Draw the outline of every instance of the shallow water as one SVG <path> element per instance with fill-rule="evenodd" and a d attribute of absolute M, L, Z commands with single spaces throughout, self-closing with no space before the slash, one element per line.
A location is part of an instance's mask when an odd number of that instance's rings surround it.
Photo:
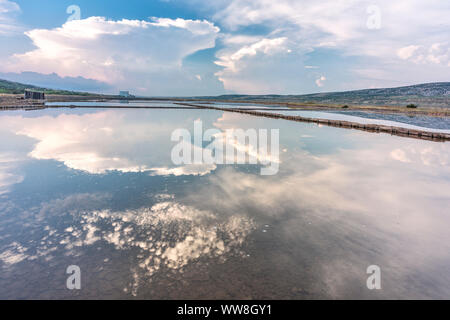
<path fill-rule="evenodd" d="M 275 113 L 286 115 L 300 116 L 305 117 L 321 119 L 325 119 L 347 121 L 365 124 L 374 124 L 399 127 L 420 130 L 424 130 L 433 132 L 450 133 L 450 122 L 449 118 L 443 118 L 427 116 L 415 117 L 410 117 L 403 115 L 392 115 L 383 117 L 375 113 L 357 112 L 344 112 L 322 111 L 298 110 L 274 110 L 272 109 L 267 111 L 261 110 L 262 112 Z"/>
<path fill-rule="evenodd" d="M 134 101 L 130 101 L 122 100 L 124 101 L 114 100 L 109 101 L 86 101 L 64 102 L 46 102 L 45 105 L 50 107 L 55 106 L 67 106 L 90 107 L 111 107 L 136 108 L 140 107 L 153 108 L 161 107 L 168 108 L 173 107 L 180 108 L 184 107 L 179 105 L 175 104 L 171 101 L 159 100 L 152 100 L 144 101 L 140 100 Z"/>
<path fill-rule="evenodd" d="M 439 117 L 431 116 L 413 115 L 415 116 L 399 114 L 382 113 L 359 111 L 333 111 L 333 113 L 343 114 L 353 116 L 364 118 L 373 119 L 377 119 L 404 123 L 414 125 L 421 127 L 439 129 L 450 130 L 450 117 Z"/>
<path fill-rule="evenodd" d="M 248 103 L 244 104 L 241 103 L 203 102 L 190 101 L 187 103 L 192 104 L 216 107 L 227 108 L 257 110 L 264 112 L 284 114 L 323 119 L 350 121 L 365 124 L 373 124 L 393 126 L 412 129 L 446 133 L 450 133 L 450 122 L 449 118 L 443 117 L 421 116 L 410 116 L 398 114 L 390 114 L 348 110 L 338 111 L 334 110 L 322 111 L 301 110 L 289 109 L 274 105 L 265 105 Z M 47 106 L 68 106 L 91 107 L 107 107 L 140 108 L 191 108 L 176 103 L 178 102 L 164 100 L 134 101 L 116 101 L 112 100 L 107 102 L 54 102 L 46 103 Z"/>
<path fill-rule="evenodd" d="M 416 129 L 434 129 L 432 131 L 450 133 L 450 117 L 440 117 L 421 115 L 408 115 L 396 113 L 375 112 L 350 110 L 333 110 L 333 109 L 321 111 L 302 110 L 288 109 L 289 108 L 273 105 L 250 104 L 234 103 L 221 103 L 218 102 L 210 104 L 223 108 L 252 109 L 265 111 L 265 109 L 272 109 L 265 112 L 295 115 L 306 117 L 311 117 L 325 119 L 351 121 L 361 123 L 365 123 L 386 125 Z"/>
<path fill-rule="evenodd" d="M 450 144 L 301 123 L 207 110 L 97 109 L 49 109 L 37 111 L 0 113 L 0 287 L 0 299 L 71 298 L 104 299 L 111 298 L 180 299 L 283 299 L 450 298 Z M 280 129 L 280 172 L 272 176 L 260 176 L 259 165 L 216 165 L 176 166 L 169 159 L 174 144 L 169 138 L 177 127 L 192 130 L 194 121 L 201 119 L 205 128 Z M 371 265 L 379 265 L 382 276 L 382 290 L 368 290 L 366 269 Z M 81 290 L 68 290 L 66 268 L 77 264 L 81 270 Z"/>

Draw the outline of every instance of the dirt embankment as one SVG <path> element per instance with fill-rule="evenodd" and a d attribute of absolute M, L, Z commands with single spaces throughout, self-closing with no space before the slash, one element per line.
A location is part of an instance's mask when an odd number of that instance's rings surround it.
<path fill-rule="evenodd" d="M 0 94 L 0 107 L 7 108 L 18 108 L 26 106 L 30 106 L 31 107 L 43 105 L 43 102 L 42 102 L 35 100 L 25 100 L 23 96 L 24 95 L 10 94 Z"/>
<path fill-rule="evenodd" d="M 0 94 L 0 109 L 4 109 L 35 108 L 44 107 L 45 102 L 55 102 L 78 101 L 105 100 L 113 99 L 117 99 L 117 96 L 94 95 L 46 95 L 46 100 L 38 100 L 24 99 L 24 94 Z"/>
<path fill-rule="evenodd" d="M 274 100 L 261 101 L 243 100 L 234 100 L 212 99 L 177 99 L 185 102 L 194 102 L 225 103 L 248 104 L 270 106 L 279 106 L 291 109 L 320 111 L 327 110 L 346 110 L 363 111 L 383 113 L 399 113 L 413 116 L 416 115 L 421 115 L 441 117 L 446 117 L 450 116 L 450 108 L 442 107 L 433 107 L 421 106 L 413 108 L 408 108 L 405 106 L 379 105 L 356 105 L 328 104 L 312 103 L 290 102 L 285 102 Z"/>

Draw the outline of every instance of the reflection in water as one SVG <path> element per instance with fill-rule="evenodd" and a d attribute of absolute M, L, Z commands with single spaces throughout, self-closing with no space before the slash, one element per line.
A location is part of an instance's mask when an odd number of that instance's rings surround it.
<path fill-rule="evenodd" d="M 450 144 L 407 139 L 328 127 L 204 110 L 93 110 L 81 112 L 75 109 L 26 113 L 7 112 L 0 114 L 0 131 L 5 138 L 0 146 L 0 297 L 5 298 L 243 298 L 271 299 L 276 298 L 450 298 L 450 219 L 447 208 L 450 201 Z M 205 128 L 232 128 L 280 128 L 281 158 L 279 175 L 261 177 L 255 165 L 237 165 L 187 168 L 174 166 L 170 161 L 170 133 L 177 128 L 191 128 L 196 119 L 202 119 Z M 82 271 L 82 291 L 69 291 L 65 287 L 67 265 L 79 265 Z M 367 266 L 380 265 L 382 273 L 382 291 L 371 291 L 366 288 Z"/>
<path fill-rule="evenodd" d="M 443 118 L 431 116 L 423 116 L 411 117 L 394 114 L 390 114 L 362 112 L 342 111 L 333 111 L 325 112 L 321 111 L 299 110 L 295 110 L 293 109 L 288 111 L 282 110 L 275 110 L 261 110 L 266 113 L 273 113 L 311 118 L 347 121 L 363 124 L 374 124 L 412 129 L 417 130 L 423 130 L 433 132 L 450 133 L 450 120 L 447 118 Z"/>
<path fill-rule="evenodd" d="M 157 175 L 205 175 L 216 169 L 216 164 L 190 164 L 174 167 L 171 163 L 170 155 L 173 144 L 170 139 L 172 132 L 179 128 L 192 128 L 194 117 L 184 119 L 178 116 L 169 120 L 163 120 L 165 115 L 174 116 L 174 111 L 159 112 L 163 116 L 156 119 L 152 117 L 153 113 L 146 110 L 140 111 L 144 116 L 128 111 L 114 111 L 110 110 L 91 114 L 76 115 L 72 114 L 62 114 L 55 117 L 26 118 L 20 117 L 3 117 L 11 131 L 18 135 L 26 136 L 37 141 L 32 151 L 28 153 L 29 157 L 41 160 L 53 159 L 61 162 L 69 168 L 85 171 L 94 174 L 103 174 L 109 171 L 118 171 L 126 173 L 147 171 Z M 231 139 L 227 140 L 226 133 L 213 136 L 218 143 L 222 143 L 225 150 L 228 145 L 252 157 L 265 162 L 275 162 L 270 153 L 264 158 L 255 155 L 255 151 Z M 216 124 L 217 128 L 227 129 Z M 191 113 L 199 115 L 199 111 Z M 190 148 L 198 148 L 190 144 Z"/>
<path fill-rule="evenodd" d="M 54 243 L 64 246 L 66 251 L 75 254 L 73 250 L 79 247 L 91 246 L 102 240 L 106 243 L 113 245 L 116 250 L 137 251 L 137 265 L 146 276 L 150 276 L 162 269 L 184 272 L 182 268 L 192 261 L 201 258 L 213 259 L 231 254 L 242 254 L 239 249 L 247 236 L 254 227 L 252 220 L 241 216 L 233 216 L 221 221 L 211 212 L 198 210 L 172 201 L 162 201 L 149 208 L 143 208 L 121 212 L 115 212 L 108 210 L 85 212 L 76 212 L 74 221 L 80 224 L 67 227 L 62 234 L 51 228 L 46 228 L 48 233 L 41 242 L 38 251 L 45 250 Z M 22 248 L 20 254 L 6 256 L 6 259 L 14 259 L 16 263 L 28 257 L 22 254 L 27 251 Z M 137 295 L 138 284 L 133 282 L 133 295 Z M 159 199 L 172 198 L 168 195 L 158 195 Z"/>

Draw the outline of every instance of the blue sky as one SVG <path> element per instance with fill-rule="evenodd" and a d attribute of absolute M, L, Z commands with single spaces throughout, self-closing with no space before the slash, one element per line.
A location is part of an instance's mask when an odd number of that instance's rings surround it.
<path fill-rule="evenodd" d="M 296 94 L 406 85 L 427 82 L 449 81 L 450 69 L 450 2 L 446 0 L 400 0 L 395 2 L 388 0 L 324 0 L 319 2 L 311 0 L 215 0 L 116 1 L 60 0 L 0 0 L 0 57 L 4 62 L 0 67 L 0 78 L 57 88 L 112 93 L 122 89 L 141 95 L 170 96 L 214 95 L 236 93 L 261 94 Z M 80 8 L 80 18 L 68 22 L 67 8 L 73 4 Z"/>

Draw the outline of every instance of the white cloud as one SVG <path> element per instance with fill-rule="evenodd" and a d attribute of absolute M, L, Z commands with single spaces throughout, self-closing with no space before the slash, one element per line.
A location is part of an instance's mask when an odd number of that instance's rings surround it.
<path fill-rule="evenodd" d="M 406 47 L 400 48 L 397 52 L 397 54 L 401 59 L 406 60 L 410 58 L 420 47 L 420 46 L 411 45 Z"/>
<path fill-rule="evenodd" d="M 331 34 L 335 40 L 345 39 L 355 35 L 357 22 L 353 20 L 340 19 L 336 20 L 337 16 L 345 11 L 347 16 L 350 10 L 354 12 L 355 3 L 359 2 L 354 0 L 342 2 L 330 1 L 306 1 L 284 0 L 279 1 L 261 0 L 257 1 L 247 0 L 234 0 L 225 9 L 216 13 L 214 17 L 222 22 L 230 28 L 237 28 L 241 26 L 264 23 L 268 24 L 272 24 L 276 26 L 290 24 L 294 24 L 303 28 L 309 33 L 319 31 Z M 300 32 L 304 32 L 303 31 L 296 29 Z"/>
<path fill-rule="evenodd" d="M 19 6 L 17 3 L 7 0 L 0 0 L 0 19 L 6 19 L 7 15 L 11 15 L 12 13 L 16 13 L 21 11 Z"/>
<path fill-rule="evenodd" d="M 318 87 L 323 87 L 324 83 L 325 80 L 326 82 L 326 77 L 324 76 L 319 77 L 321 78 L 316 79 L 316 81 L 315 82 Z"/>
<path fill-rule="evenodd" d="M 421 46 L 411 45 L 400 49 L 396 52 L 400 58 L 404 60 L 409 60 L 417 64 L 435 64 L 448 65 L 450 62 L 450 48 L 447 44 L 441 43 L 434 43 L 428 48 Z"/>
<path fill-rule="evenodd" d="M 261 40 L 261 37 L 256 36 L 240 35 L 226 35 L 223 40 L 224 43 L 228 45 L 246 45 L 250 43 L 255 43 Z"/>
<path fill-rule="evenodd" d="M 337 1 L 329 0 L 319 2 L 311 0 L 282 0 L 278 1 L 262 0 L 233 0 L 225 8 L 216 13 L 213 17 L 229 27 L 236 29 L 240 27 L 256 24 L 264 24 L 281 33 L 286 31 L 291 34 L 291 38 L 300 39 L 308 45 L 338 47 L 345 47 L 349 50 L 363 52 L 367 54 L 379 55 L 387 51 L 392 53 L 392 48 L 396 47 L 399 41 L 414 39 L 421 41 L 431 38 L 439 37 L 443 39 L 447 38 L 450 23 L 447 18 L 450 12 L 450 5 L 447 1 L 433 0 L 425 2 L 418 0 L 402 0 L 393 2 L 386 0 L 376 1 L 380 12 L 381 29 L 376 31 L 367 28 L 367 20 L 371 17 L 367 10 L 373 2 L 362 0 Z M 389 47 L 393 42 L 395 46 Z M 428 36 L 432 31 L 432 37 Z"/>
<path fill-rule="evenodd" d="M 176 90 L 190 81 L 194 82 L 195 77 L 184 74 L 182 68 L 182 62 L 185 57 L 199 50 L 214 47 L 219 28 L 207 21 L 193 20 L 156 18 L 152 21 L 130 20 L 125 19 L 117 21 L 108 20 L 102 17 L 91 17 L 86 19 L 67 22 L 59 28 L 51 29 L 34 29 L 25 33 L 33 42 L 37 49 L 21 54 L 14 55 L 3 67 L 7 71 L 32 71 L 42 73 L 54 72 L 63 77 L 75 77 L 79 76 L 108 83 L 117 87 L 147 88 L 144 93 L 165 94 L 162 90 L 157 90 L 159 83 L 166 81 L 170 77 L 180 79 L 164 86 L 165 90 L 174 94 Z"/>
<path fill-rule="evenodd" d="M 5 0 L 0 0 L 0 35 L 18 31 L 18 26 L 14 19 L 14 16 L 21 11 L 20 6 L 16 3 L 11 1 Z"/>
<path fill-rule="evenodd" d="M 283 38 L 267 39 L 263 39 L 256 42 L 250 45 L 244 46 L 234 52 L 223 53 L 219 54 L 219 60 L 214 63 L 225 68 L 225 70 L 216 74 L 220 77 L 220 76 L 227 72 L 235 72 L 239 71 L 238 62 L 247 57 L 251 57 L 255 56 L 259 53 L 268 55 L 279 52 L 283 51 L 287 51 L 284 45 L 288 38 L 282 37 Z"/>
<path fill-rule="evenodd" d="M 318 67 L 330 76 L 326 86 L 331 90 L 386 86 L 446 80 L 450 64 L 448 39 L 450 2 L 441 0 L 401 0 L 397 1 L 379 0 L 375 3 L 379 10 L 380 29 L 367 28 L 373 10 L 368 10 L 374 3 L 367 0 L 325 1 L 303 0 L 240 0 L 222 1 L 188 0 L 185 5 L 197 8 L 227 32 L 223 34 L 213 23 L 203 20 L 157 18 L 147 21 L 125 19 L 112 21 L 97 17 L 68 22 L 59 28 L 30 30 L 26 33 L 36 46 L 35 50 L 16 55 L 2 64 L 1 70 L 10 72 L 33 71 L 47 74 L 55 71 L 60 76 L 80 76 L 113 84 L 116 89 L 128 88 L 137 90 L 136 94 L 163 95 L 198 95 L 223 92 L 223 88 L 236 93 L 306 93 L 316 90 L 315 81 L 319 75 L 311 67 Z M 219 37 L 223 45 L 216 54 L 216 64 L 224 69 L 218 72 L 209 65 L 207 73 L 182 67 L 183 59 L 197 51 L 213 47 Z M 367 70 L 367 64 L 384 76 L 378 79 L 373 72 L 362 74 L 358 70 Z M 0 6 L 7 3 L 14 8 L 13 2 L 2 0 Z M 319 60 L 312 59 L 319 50 Z M 340 76 L 331 77 L 331 72 Z M 348 65 L 340 64 L 351 60 Z"/>
<path fill-rule="evenodd" d="M 210 35 L 213 31 L 213 33 L 217 33 L 221 30 L 208 21 L 206 20 L 201 21 L 199 20 L 187 20 L 179 18 L 175 19 L 164 18 L 160 18 L 154 17 L 153 19 L 155 22 L 149 24 L 156 26 L 167 27 L 167 28 L 171 27 L 175 27 L 189 30 L 191 33 L 198 35 Z"/>
<path fill-rule="evenodd" d="M 435 81 L 445 81 L 449 70 L 439 69 L 427 70 L 426 64 L 440 64 L 445 67 L 449 66 L 448 39 L 450 5 L 448 1 L 434 0 L 425 2 L 418 0 L 405 0 L 395 1 L 381 0 L 376 3 L 380 20 L 380 29 L 367 28 L 367 22 L 374 11 L 366 10 L 374 3 L 363 0 L 336 1 L 288 0 L 273 1 L 267 0 L 234 0 L 217 7 L 213 18 L 234 32 L 235 39 L 241 29 L 255 25 L 263 25 L 268 31 L 270 37 L 285 37 L 289 39 L 290 49 L 299 55 L 296 60 L 291 62 L 292 70 L 299 66 L 303 69 L 302 76 L 315 77 L 319 76 L 301 65 L 305 58 L 300 56 L 319 50 L 328 50 L 328 65 L 334 68 L 333 72 L 345 73 L 359 81 L 352 81 L 346 89 L 359 88 L 355 83 L 360 83 L 369 86 L 386 86 Z M 282 78 L 275 65 L 281 68 L 287 59 L 281 55 L 271 60 L 272 69 L 259 73 L 249 74 L 249 70 L 258 64 L 259 56 L 247 57 L 245 64 L 240 70 L 224 81 L 226 88 L 242 92 L 246 89 L 252 89 L 254 93 L 264 91 L 274 86 L 265 87 L 259 80 L 264 72 L 267 78 L 273 77 Z M 370 64 L 385 74 L 384 78 L 360 79 L 361 75 L 352 73 L 354 69 L 362 69 L 358 58 L 364 59 L 364 65 Z M 340 70 L 335 67 L 339 62 L 338 57 L 355 56 L 350 67 Z M 305 84 L 288 73 L 287 77 L 298 82 L 297 87 Z M 279 93 L 288 93 L 289 85 L 283 85 Z M 318 65 L 328 73 L 327 67 Z M 422 48 L 426 48 L 423 53 L 418 54 Z M 244 85 L 250 81 L 252 85 Z M 246 38 L 241 39 L 241 45 Z"/>
<path fill-rule="evenodd" d="M 284 73 L 286 69 L 280 67 L 280 58 L 286 63 L 296 63 L 289 68 L 287 72 L 293 72 L 302 59 L 297 56 L 303 49 L 296 48 L 287 37 L 262 38 L 248 37 L 232 37 L 224 42 L 229 45 L 217 53 L 217 59 L 215 63 L 224 68 L 215 74 L 224 85 L 225 89 L 240 93 L 249 93 L 253 94 L 286 91 L 292 87 L 298 85 L 293 78 Z M 244 43 L 247 41 L 251 43 Z"/>

